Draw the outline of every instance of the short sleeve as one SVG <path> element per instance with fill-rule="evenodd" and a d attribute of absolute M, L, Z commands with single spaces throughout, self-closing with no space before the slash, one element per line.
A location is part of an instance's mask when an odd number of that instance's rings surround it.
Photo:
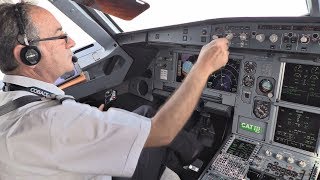
<path fill-rule="evenodd" d="M 50 168 L 78 173 L 91 174 L 102 174 L 114 176 L 132 176 L 138 161 L 140 155 L 150 131 L 151 123 L 150 119 L 121 109 L 111 108 L 107 112 L 102 112 L 96 108 L 91 106 L 67 100 L 61 105 L 32 111 L 26 115 L 9 139 L 9 147 L 13 159 L 20 162 L 36 166 L 46 166 Z"/>

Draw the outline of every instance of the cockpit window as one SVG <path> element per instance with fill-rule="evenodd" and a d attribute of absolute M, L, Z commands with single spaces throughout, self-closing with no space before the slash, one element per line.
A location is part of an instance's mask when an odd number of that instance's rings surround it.
<path fill-rule="evenodd" d="M 208 0 L 195 0 L 191 1 L 181 0 L 144 0 L 150 4 L 150 8 L 131 21 L 127 21 L 111 16 L 124 32 L 171 25 L 217 18 L 232 17 L 273 17 L 280 16 L 284 17 L 293 16 L 303 16 L 308 14 L 306 0 L 229 0 L 218 1 Z"/>
<path fill-rule="evenodd" d="M 94 41 L 94 39 L 90 36 L 64 14 L 51 3 L 49 1 L 45 0 L 40 0 L 42 1 L 38 1 L 37 5 L 43 7 L 51 12 L 58 20 L 61 24 L 63 28 L 63 31 L 67 33 L 76 43 L 75 47 L 72 48 L 73 51 L 93 43 Z"/>

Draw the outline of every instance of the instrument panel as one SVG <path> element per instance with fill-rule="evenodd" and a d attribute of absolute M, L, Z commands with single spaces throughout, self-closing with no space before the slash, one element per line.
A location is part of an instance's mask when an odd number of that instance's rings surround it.
<path fill-rule="evenodd" d="M 241 19 L 226 19 L 201 22 L 150 30 L 145 32 L 138 32 L 136 38 L 131 34 L 120 37 L 119 41 L 125 44 L 132 42 L 136 43 L 143 42 L 153 47 L 159 47 L 159 51 L 152 65 L 154 73 L 154 89 L 173 92 L 182 82 L 184 78 L 191 70 L 198 57 L 201 47 L 212 40 L 221 37 L 226 37 L 230 43 L 229 63 L 224 67 L 210 76 L 201 98 L 205 102 L 215 102 L 215 109 L 223 109 L 217 106 L 226 106 L 233 107 L 232 135 L 225 143 L 219 152 L 213 158 L 199 179 L 234 179 L 248 177 L 255 179 L 316 179 L 319 173 L 320 153 L 320 83 L 319 79 L 320 73 L 320 39 L 319 35 L 320 25 L 316 19 L 308 18 L 243 18 Z M 147 38 L 142 38 L 144 33 Z"/>

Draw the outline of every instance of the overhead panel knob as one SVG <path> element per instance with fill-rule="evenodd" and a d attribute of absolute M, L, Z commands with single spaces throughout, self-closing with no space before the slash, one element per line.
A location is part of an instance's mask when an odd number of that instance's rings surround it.
<path fill-rule="evenodd" d="M 265 39 L 265 35 L 263 34 L 259 34 L 257 35 L 256 36 L 256 40 L 260 41 L 258 42 L 263 42 Z"/>
<path fill-rule="evenodd" d="M 274 43 L 278 41 L 278 35 L 274 34 L 272 34 L 269 38 L 269 40 L 273 43 Z"/>

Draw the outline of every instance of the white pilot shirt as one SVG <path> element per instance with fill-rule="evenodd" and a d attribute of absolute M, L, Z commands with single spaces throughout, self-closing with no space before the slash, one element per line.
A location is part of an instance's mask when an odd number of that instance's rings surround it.
<path fill-rule="evenodd" d="M 61 104 L 55 100 L 44 100 L 30 103 L 0 117 L 0 180 L 104 180 L 111 179 L 111 176 L 132 176 L 138 161 L 141 152 L 150 131 L 151 125 L 150 119 L 121 109 L 111 108 L 107 112 L 102 112 L 97 108 L 84 104 L 78 103 L 72 100 L 66 100 Z M 4 82 L 15 84 L 27 87 L 37 87 L 55 94 L 64 95 L 64 92 L 54 85 L 26 77 L 6 75 L 4 78 Z M 9 92 L 0 92 L 0 106 L 9 102 L 22 96 L 35 94 L 25 91 L 11 91 Z"/>

